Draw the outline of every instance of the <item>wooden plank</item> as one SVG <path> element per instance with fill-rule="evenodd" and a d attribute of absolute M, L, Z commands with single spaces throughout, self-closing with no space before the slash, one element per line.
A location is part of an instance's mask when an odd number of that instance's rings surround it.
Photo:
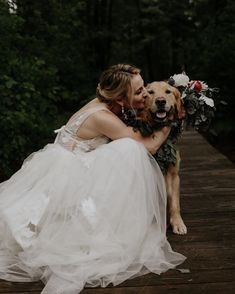
<path fill-rule="evenodd" d="M 216 283 L 194 284 L 168 285 L 154 286 L 134 287 L 112 288 L 108 288 L 102 289 L 98 288 L 94 290 L 92 289 L 86 289 L 81 292 L 81 294 L 163 294 L 168 293 L 166 294 L 172 293 L 189 294 L 201 294 L 205 293 L 222 294 L 234 294 L 235 286 L 234 282 L 229 283 L 225 282 L 226 283 Z"/>
<path fill-rule="evenodd" d="M 32 293 L 36 292 L 41 291 L 43 287 L 43 283 L 41 282 L 34 282 L 24 283 L 12 282 L 0 280 L 0 293 L 15 293 L 10 291 L 13 291 L 11 290 Z"/>
<path fill-rule="evenodd" d="M 137 287 L 138 286 L 150 286 L 171 285 L 186 284 L 209 283 L 213 283 L 218 282 L 222 283 L 225 282 L 229 283 L 234 281 L 234 273 L 229 269 L 222 269 L 217 270 L 210 270 L 192 271 L 186 274 L 182 273 L 178 270 L 171 270 L 161 275 L 149 274 L 140 278 L 138 278 L 124 282 L 121 286 L 129 286 L 127 287 L 133 286 Z"/>

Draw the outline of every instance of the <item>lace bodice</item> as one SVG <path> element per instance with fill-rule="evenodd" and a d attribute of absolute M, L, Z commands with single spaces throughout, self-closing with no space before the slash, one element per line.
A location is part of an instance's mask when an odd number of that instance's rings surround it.
<path fill-rule="evenodd" d="M 110 139 L 105 136 L 98 136 L 91 139 L 86 139 L 80 138 L 77 136 L 77 132 L 79 128 L 82 124 L 89 116 L 97 111 L 102 110 L 106 110 L 108 109 L 101 105 L 95 107 L 87 109 L 87 110 L 74 117 L 68 124 L 63 126 L 59 129 L 54 132 L 58 134 L 55 140 L 55 144 L 59 144 L 70 151 L 76 153 L 80 151 L 84 152 L 88 152 L 95 149 L 101 145 L 102 145 L 108 142 L 109 140 Z"/>

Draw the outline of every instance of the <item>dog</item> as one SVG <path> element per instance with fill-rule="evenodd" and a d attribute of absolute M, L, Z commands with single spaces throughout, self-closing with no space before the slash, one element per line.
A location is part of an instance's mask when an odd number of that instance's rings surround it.
<path fill-rule="evenodd" d="M 181 122 L 185 116 L 185 112 L 181 98 L 181 92 L 176 88 L 170 85 L 166 82 L 163 81 L 159 82 L 153 82 L 147 85 L 146 88 L 149 95 L 148 102 L 149 119 L 152 121 L 151 125 L 155 125 L 160 124 L 164 125 L 164 123 L 177 121 Z M 170 162 L 167 167 L 166 171 L 164 175 L 166 184 L 167 196 L 168 218 L 169 223 L 171 226 L 174 233 L 177 234 L 183 235 L 187 233 L 187 229 L 181 216 L 180 209 L 180 179 L 179 175 L 180 163 L 180 154 L 177 149 L 175 156 L 175 160 L 174 164 Z M 174 142 L 174 135 L 173 138 Z"/>

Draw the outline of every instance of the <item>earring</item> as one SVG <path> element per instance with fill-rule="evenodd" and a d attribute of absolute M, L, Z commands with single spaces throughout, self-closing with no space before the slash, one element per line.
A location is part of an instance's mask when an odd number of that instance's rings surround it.
<path fill-rule="evenodd" d="M 125 111 L 124 110 L 124 106 L 122 104 L 121 109 L 122 115 L 124 115 Z"/>
<path fill-rule="evenodd" d="M 120 106 L 123 107 L 121 109 L 122 115 L 125 121 L 126 120 L 127 121 L 128 120 L 128 116 L 126 112 L 125 113 L 124 105 Z"/>

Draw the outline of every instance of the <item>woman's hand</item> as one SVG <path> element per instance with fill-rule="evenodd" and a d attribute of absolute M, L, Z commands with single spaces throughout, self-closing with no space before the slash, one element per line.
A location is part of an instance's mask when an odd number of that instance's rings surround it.
<path fill-rule="evenodd" d="M 171 128 L 169 127 L 163 127 L 161 130 L 157 131 L 155 131 L 153 135 L 150 137 L 145 138 L 145 140 L 144 144 L 147 149 L 151 154 L 155 154 L 157 151 L 165 141 L 167 138 L 171 130 Z"/>

